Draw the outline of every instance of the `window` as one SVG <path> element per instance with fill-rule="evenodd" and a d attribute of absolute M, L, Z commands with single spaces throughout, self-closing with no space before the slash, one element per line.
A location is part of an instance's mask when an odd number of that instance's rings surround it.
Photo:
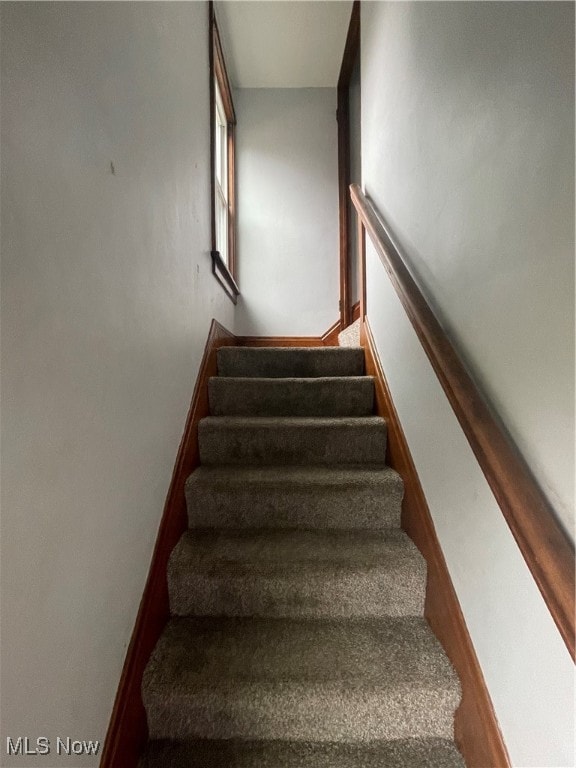
<path fill-rule="evenodd" d="M 215 168 L 214 172 L 215 182 L 215 207 L 216 229 L 216 248 L 224 261 L 228 267 L 229 245 L 228 241 L 229 229 L 228 212 L 229 208 L 228 193 L 228 153 L 227 149 L 228 139 L 228 128 L 220 88 L 217 80 L 215 79 L 214 87 L 215 93 L 215 135 L 214 139 L 215 153 Z"/>
<path fill-rule="evenodd" d="M 230 87 L 212 3 L 210 3 L 211 67 L 211 145 L 212 167 L 212 272 L 235 304 L 240 291 L 235 281 L 236 269 L 235 205 L 236 199 L 234 157 L 235 127 L 236 121 Z"/>

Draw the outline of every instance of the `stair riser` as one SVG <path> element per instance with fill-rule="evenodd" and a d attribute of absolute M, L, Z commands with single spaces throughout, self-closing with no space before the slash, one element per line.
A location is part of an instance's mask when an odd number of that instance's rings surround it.
<path fill-rule="evenodd" d="M 209 383 L 209 392 L 211 415 L 218 416 L 315 416 L 326 417 L 367 416 L 373 413 L 374 388 L 372 379 L 367 378 L 290 380 L 284 379 L 240 379 L 212 378 Z"/>
<path fill-rule="evenodd" d="M 182 616 L 309 617 L 361 617 L 414 616 L 423 615 L 425 592 L 425 569 L 412 564 L 408 567 L 386 570 L 375 568 L 363 573 L 329 571 L 325 573 L 319 573 L 270 578 L 261 574 L 239 575 L 228 573 L 218 576 L 199 574 L 184 568 L 170 568 L 168 579 L 172 614 Z"/>
<path fill-rule="evenodd" d="M 271 378 L 345 376 L 360 376 L 364 374 L 364 354 L 362 349 L 327 348 L 283 348 L 279 349 L 226 347 L 217 351 L 218 374 L 224 377 Z"/>
<path fill-rule="evenodd" d="M 264 490 L 239 485 L 223 489 L 190 483 L 186 487 L 186 496 L 190 528 L 236 528 L 355 529 L 383 529 L 399 527 L 403 489 L 400 481 L 393 481 L 386 487 L 355 487 L 349 490 L 327 486 L 310 489 L 282 485 Z"/>
<path fill-rule="evenodd" d="M 273 427 L 255 426 L 233 427 L 204 419 L 199 425 L 200 461 L 206 465 L 319 465 L 328 466 L 344 464 L 384 465 L 386 449 L 386 427 L 384 421 L 370 426 L 349 424 L 342 426 L 301 426 L 277 425 Z"/>
<path fill-rule="evenodd" d="M 465 768 L 462 759 L 452 741 L 440 739 L 410 739 L 388 742 L 380 740 L 367 744 L 349 743 L 342 744 L 310 742 L 225 740 L 219 741 L 200 740 L 172 742 L 157 741 L 151 743 L 139 768 L 232 768 L 323 768 Z"/>
<path fill-rule="evenodd" d="M 453 714 L 458 702 L 449 692 L 441 690 L 413 689 L 409 691 L 399 689 L 387 690 L 368 688 L 361 691 L 320 686 L 312 690 L 287 683 L 278 688 L 265 686 L 255 687 L 239 683 L 231 690 L 206 689 L 185 695 L 173 695 L 168 700 L 145 697 L 151 738 L 189 739 L 194 738 L 225 739 L 229 738 L 329 742 L 388 740 L 415 737 L 453 738 Z"/>

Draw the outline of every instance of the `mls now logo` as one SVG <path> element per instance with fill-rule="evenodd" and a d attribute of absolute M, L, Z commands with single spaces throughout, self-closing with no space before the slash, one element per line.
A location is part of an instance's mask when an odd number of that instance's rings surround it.
<path fill-rule="evenodd" d="M 20 736 L 15 739 L 7 736 L 6 747 L 7 755 L 46 755 L 51 753 L 52 749 L 50 740 L 46 737 L 39 737 L 32 741 L 29 737 Z M 74 740 L 69 737 L 63 738 L 57 736 L 55 747 L 56 754 L 61 755 L 97 755 L 100 747 L 100 742 L 96 741 Z"/>

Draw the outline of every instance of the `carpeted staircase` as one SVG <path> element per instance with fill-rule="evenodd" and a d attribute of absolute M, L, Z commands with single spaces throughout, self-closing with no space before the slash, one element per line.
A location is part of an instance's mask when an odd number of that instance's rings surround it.
<path fill-rule="evenodd" d="M 400 528 L 402 481 L 385 463 L 386 422 L 373 415 L 374 384 L 363 372 L 363 351 L 358 348 L 223 348 L 218 351 L 218 377 L 209 381 L 211 416 L 199 422 L 200 466 L 189 478 L 186 490 L 190 528 L 172 552 L 168 576 L 172 617 L 149 660 L 142 686 L 151 737 L 140 768 L 461 768 L 464 764 L 453 743 L 453 717 L 460 698 L 459 682 L 423 617 L 427 566 L 415 546 Z"/>

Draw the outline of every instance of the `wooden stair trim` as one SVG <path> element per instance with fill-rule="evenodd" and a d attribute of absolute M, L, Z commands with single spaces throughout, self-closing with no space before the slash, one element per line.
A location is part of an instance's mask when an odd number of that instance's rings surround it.
<path fill-rule="evenodd" d="M 341 321 L 337 321 L 325 332 L 321 338 L 322 344 L 325 346 L 338 346 L 338 336 L 342 329 Z"/>
<path fill-rule="evenodd" d="M 338 346 L 338 334 L 343 330 L 339 319 L 320 337 L 308 336 L 296 337 L 274 336 L 236 336 L 236 342 L 238 346 L 267 347 L 308 347 L 331 346 Z M 352 308 L 352 323 L 360 317 L 360 302 L 356 302 Z"/>
<path fill-rule="evenodd" d="M 261 347 L 318 347 L 323 346 L 322 337 L 313 337 L 309 336 L 301 337 L 250 336 L 249 336 L 238 336 L 236 342 L 238 346 Z"/>
<path fill-rule="evenodd" d="M 342 330 L 344 329 L 340 320 L 338 320 L 325 332 L 321 338 L 324 346 L 338 346 L 338 337 Z M 356 302 L 351 309 L 351 317 L 350 324 L 360 318 L 360 302 Z"/>
<path fill-rule="evenodd" d="M 460 679 L 462 688 L 462 699 L 455 716 L 455 741 L 469 768 L 511 768 L 511 762 L 501 733 L 490 697 L 435 530 L 434 525 L 414 463 L 392 397 L 377 351 L 369 323 L 365 318 L 361 331 L 361 343 L 365 351 L 366 374 L 375 377 L 376 412 L 385 418 L 388 426 L 387 463 L 400 474 L 404 482 L 405 490 L 402 508 L 402 527 L 415 543 L 427 562 L 428 570 L 425 610 L 425 617 L 444 648 Z"/>
<path fill-rule="evenodd" d="M 354 225 L 349 207 L 348 187 L 351 181 L 350 160 L 350 101 L 349 92 L 354 66 L 360 55 L 361 39 L 361 23 L 360 0 L 354 0 L 351 13 L 345 45 L 337 86 L 337 126 L 339 218 L 339 274 L 340 296 L 340 329 L 347 327 L 353 320 L 353 310 L 351 306 L 351 267 L 355 254 L 350 253 L 349 233 Z"/>
<path fill-rule="evenodd" d="M 147 720 L 141 696 L 142 675 L 153 649 L 169 618 L 169 603 L 167 581 L 167 564 L 171 551 L 188 526 L 184 487 L 187 478 L 199 464 L 198 433 L 198 422 L 209 414 L 208 391 L 208 379 L 217 373 L 216 351 L 219 347 L 237 345 L 236 337 L 216 321 L 212 320 L 199 370 L 159 528 L 147 579 L 123 667 L 103 750 L 100 768 L 135 768 L 148 737 Z"/>

